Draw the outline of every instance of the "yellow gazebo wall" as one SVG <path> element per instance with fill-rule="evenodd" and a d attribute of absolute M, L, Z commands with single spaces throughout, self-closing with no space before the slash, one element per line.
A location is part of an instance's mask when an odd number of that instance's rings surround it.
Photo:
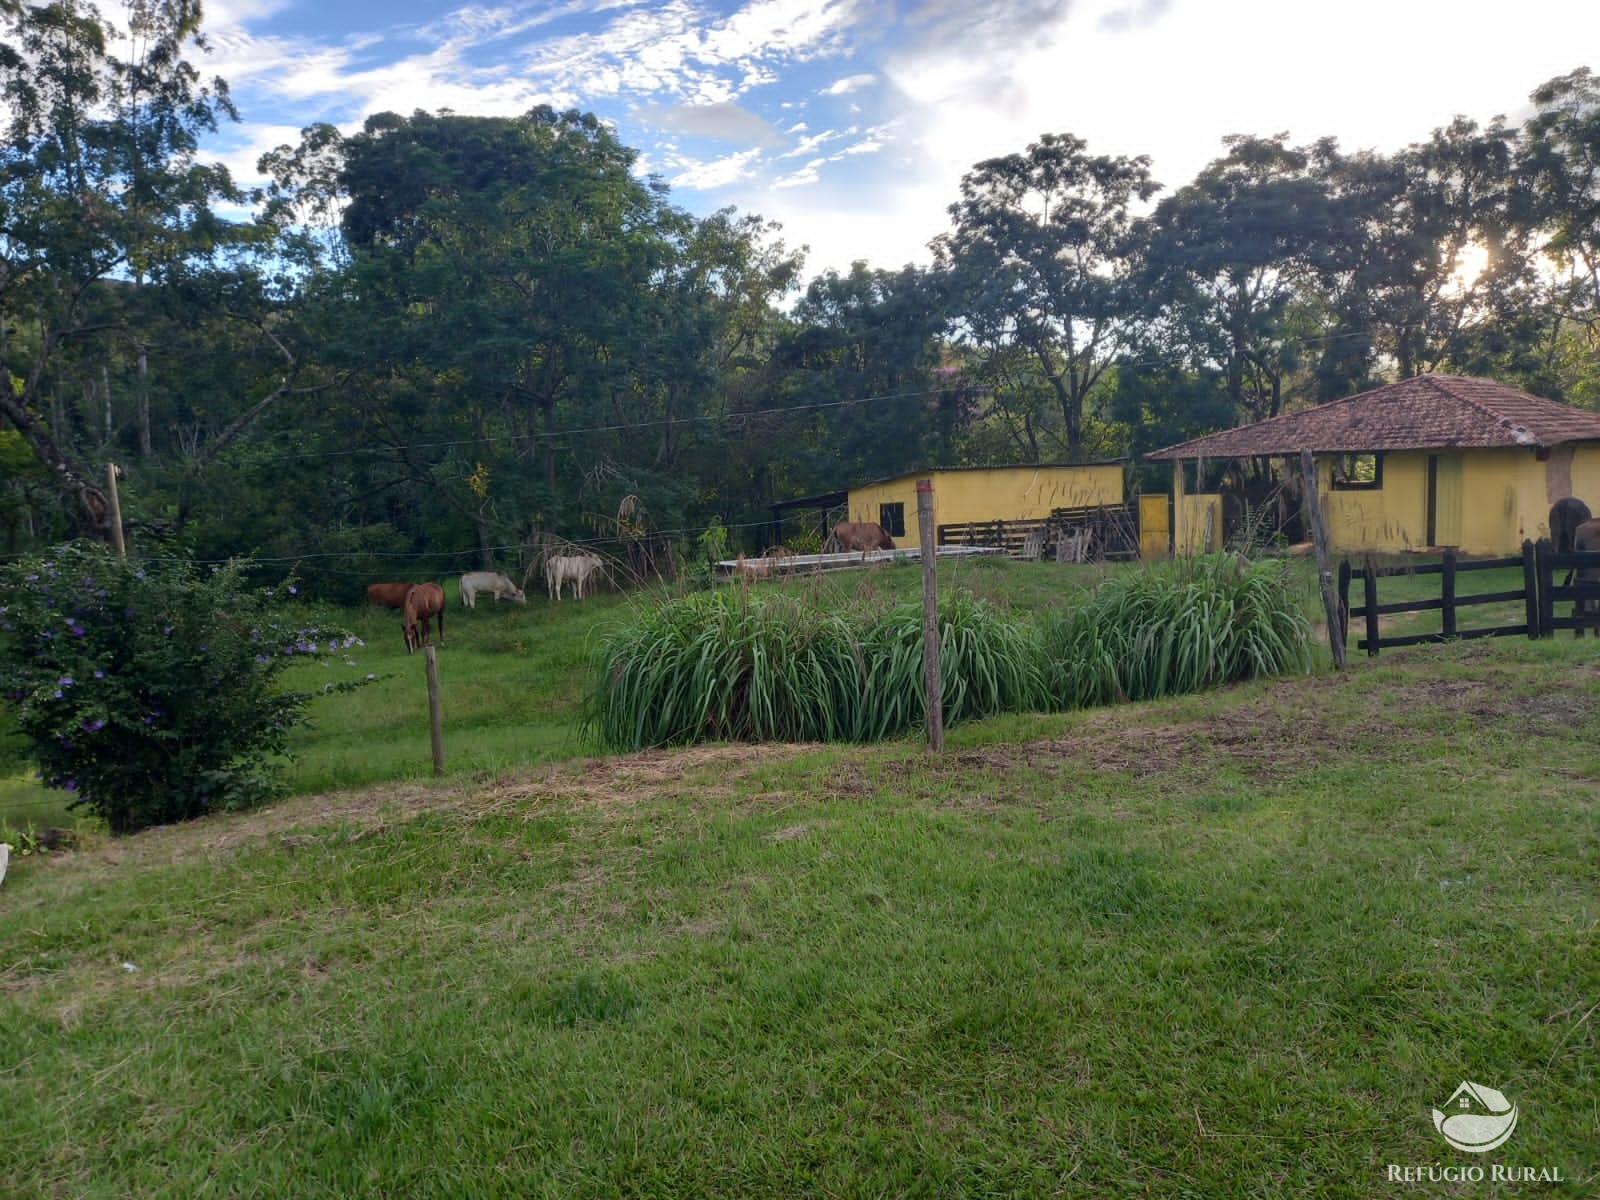
<path fill-rule="evenodd" d="M 1400 552 L 1424 548 L 1427 543 L 1427 498 L 1428 454 L 1417 452 L 1391 452 L 1384 455 L 1381 489 L 1336 490 L 1331 487 L 1333 458 L 1319 458 L 1317 465 L 1318 489 L 1321 496 L 1331 547 L 1336 552 Z"/>
<path fill-rule="evenodd" d="M 1030 520 L 1047 518 L 1053 509 L 1124 503 L 1124 472 L 1121 463 L 1064 467 L 1026 466 L 921 472 L 849 489 L 849 520 L 877 522 L 882 503 L 904 504 L 907 543 L 914 543 L 916 536 L 916 480 L 923 477 L 933 480 L 935 525 L 1002 520 Z"/>
<path fill-rule="evenodd" d="M 1462 464 L 1460 534 L 1456 549 L 1472 555 L 1508 555 L 1518 553 L 1524 540 L 1548 536 L 1549 504 L 1564 495 L 1576 495 L 1595 508 L 1600 507 L 1600 445 L 1554 447 L 1548 461 L 1540 461 L 1532 448 L 1440 450 L 1439 457 L 1458 456 Z M 1384 457 L 1382 488 L 1374 491 L 1331 489 L 1331 458 L 1318 462 L 1319 485 L 1333 549 L 1343 552 L 1398 552 L 1427 549 L 1428 452 L 1388 452 Z"/>

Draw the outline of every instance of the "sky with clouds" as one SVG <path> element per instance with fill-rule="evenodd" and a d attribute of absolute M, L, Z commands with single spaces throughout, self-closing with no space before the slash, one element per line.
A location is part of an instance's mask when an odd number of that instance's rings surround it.
<path fill-rule="evenodd" d="M 1044 132 L 1076 134 L 1097 154 L 1151 156 L 1154 176 L 1169 188 L 1180 186 L 1220 153 L 1225 135 L 1288 133 L 1297 144 L 1332 135 L 1347 149 L 1392 150 L 1425 137 L 1459 113 L 1484 123 L 1499 114 L 1520 122 L 1535 86 L 1600 58 L 1600 3 L 1587 0 L 996 0 L 503 0 L 461 5 L 439 0 L 205 0 L 205 29 L 213 51 L 202 69 L 228 79 L 243 119 L 207 145 L 243 181 L 254 181 L 256 158 L 322 120 L 352 131 L 372 112 L 449 109 L 467 115 L 516 115 L 542 103 L 594 111 L 640 154 L 640 168 L 668 181 L 675 204 L 702 215 L 728 205 L 781 222 L 788 246 L 808 245 L 807 273 L 929 262 L 928 242 L 943 231 L 962 175 L 981 159 L 1021 151 Z"/>

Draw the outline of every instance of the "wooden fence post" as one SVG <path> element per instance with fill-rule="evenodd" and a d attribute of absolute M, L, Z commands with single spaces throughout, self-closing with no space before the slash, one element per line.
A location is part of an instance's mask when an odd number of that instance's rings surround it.
<path fill-rule="evenodd" d="M 1456 550 L 1452 548 L 1445 548 L 1442 557 L 1442 582 L 1441 591 L 1442 613 L 1442 636 L 1446 638 L 1456 637 Z"/>
<path fill-rule="evenodd" d="M 1376 564 L 1372 555 L 1368 554 L 1365 559 L 1363 574 L 1366 615 L 1367 645 L 1369 658 L 1379 653 L 1380 639 Z"/>
<path fill-rule="evenodd" d="M 1322 514 L 1317 489 L 1314 459 L 1310 449 L 1301 452 L 1301 465 L 1303 478 L 1304 504 L 1312 532 L 1317 562 L 1319 586 L 1324 604 L 1330 645 L 1336 668 L 1342 670 L 1346 667 L 1346 637 L 1344 620 L 1334 586 L 1329 540 Z M 1375 645 L 1371 652 L 1376 653 Z"/>
<path fill-rule="evenodd" d="M 444 774 L 444 761 L 442 739 L 442 714 L 435 648 L 431 642 L 424 645 L 427 689 L 429 702 L 431 746 L 434 772 L 435 776 Z"/>
<path fill-rule="evenodd" d="M 934 522 L 933 485 L 931 479 L 918 479 L 916 485 L 919 530 L 922 566 L 923 598 L 923 643 L 926 721 L 929 749 L 939 754 L 944 750 L 944 730 L 942 706 L 942 674 L 937 606 L 936 553 L 934 542 Z"/>
<path fill-rule="evenodd" d="M 126 558 L 126 550 L 117 484 L 118 469 L 114 462 L 107 462 L 107 469 L 109 516 L 110 526 L 114 547 L 120 557 Z"/>
<path fill-rule="evenodd" d="M 1524 542 L 1524 568 L 1528 591 L 1529 627 L 1530 637 L 1554 636 L 1553 568 L 1549 560 L 1554 551 L 1554 544 L 1548 539 L 1540 539 L 1535 547 L 1531 547 L 1529 542 Z"/>

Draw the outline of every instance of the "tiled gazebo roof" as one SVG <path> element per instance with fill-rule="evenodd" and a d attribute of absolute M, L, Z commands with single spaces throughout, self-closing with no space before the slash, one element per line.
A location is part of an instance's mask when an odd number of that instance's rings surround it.
<path fill-rule="evenodd" d="M 1392 450 L 1551 446 L 1562 443 L 1600 440 L 1600 413 L 1579 409 L 1480 378 L 1427 373 L 1349 397 L 1153 451 L 1144 457 L 1160 460 L 1292 455 L 1308 449 L 1318 453 L 1369 453 Z"/>

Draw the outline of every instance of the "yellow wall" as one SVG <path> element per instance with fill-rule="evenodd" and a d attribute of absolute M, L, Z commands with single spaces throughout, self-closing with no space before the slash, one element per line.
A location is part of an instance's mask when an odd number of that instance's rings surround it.
<path fill-rule="evenodd" d="M 1458 456 L 1461 463 L 1460 536 L 1455 548 L 1473 555 L 1508 555 L 1518 553 L 1524 540 L 1548 536 L 1548 511 L 1553 500 L 1572 493 L 1595 507 L 1600 504 L 1600 446 L 1555 447 L 1548 462 L 1540 462 L 1531 448 L 1439 450 L 1438 457 Z M 1428 452 L 1392 452 L 1384 455 L 1383 486 L 1377 491 L 1330 489 L 1331 460 L 1318 461 L 1319 485 L 1334 550 L 1344 552 L 1396 552 L 1427 549 Z M 1436 534 L 1448 526 L 1446 514 L 1436 514 Z"/>
<path fill-rule="evenodd" d="M 1219 494 L 1198 494 L 1186 493 L 1177 499 L 1174 504 L 1177 528 L 1173 540 L 1175 554 L 1181 555 L 1213 551 L 1221 549 L 1223 537 L 1221 498 Z M 1210 519 L 1209 536 L 1207 541 L 1208 515 Z"/>
<path fill-rule="evenodd" d="M 1062 467 L 1032 466 L 922 472 L 849 489 L 849 520 L 877 522 L 881 503 L 903 503 L 907 533 L 896 544 L 915 544 L 917 537 L 916 480 L 924 477 L 933 481 L 935 526 L 999 520 L 1030 520 L 1047 518 L 1053 509 L 1122 504 L 1124 472 L 1121 464 Z"/>
<path fill-rule="evenodd" d="M 1336 552 L 1398 552 L 1424 548 L 1427 544 L 1427 486 L 1428 454 L 1419 452 L 1390 452 L 1383 456 L 1382 487 L 1375 490 L 1335 490 L 1331 488 L 1332 458 L 1319 459 L 1317 465 L 1318 486 L 1332 549 Z"/>

